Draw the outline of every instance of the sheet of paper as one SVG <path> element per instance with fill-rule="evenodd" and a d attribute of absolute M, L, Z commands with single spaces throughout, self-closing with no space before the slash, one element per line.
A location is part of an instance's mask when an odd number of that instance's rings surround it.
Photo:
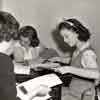
<path fill-rule="evenodd" d="M 14 64 L 14 72 L 17 74 L 29 74 L 30 72 L 30 67 L 28 66 L 24 66 L 20 64 Z"/>
<path fill-rule="evenodd" d="M 46 75 L 40 76 L 36 78 L 29 80 L 18 85 L 18 86 L 22 85 L 20 86 L 25 86 L 25 87 L 29 92 L 32 88 L 33 90 L 36 86 L 41 85 L 45 85 L 49 87 L 53 87 L 57 85 L 62 84 L 62 82 L 59 77 L 55 74 L 48 74 Z"/>

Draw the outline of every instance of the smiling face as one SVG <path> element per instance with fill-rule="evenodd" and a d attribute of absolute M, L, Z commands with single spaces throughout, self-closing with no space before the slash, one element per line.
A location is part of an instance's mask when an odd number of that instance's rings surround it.
<path fill-rule="evenodd" d="M 31 42 L 29 38 L 27 37 L 20 36 L 20 42 L 23 47 L 29 47 Z"/>
<path fill-rule="evenodd" d="M 60 33 L 63 38 L 64 38 L 64 42 L 69 44 L 71 47 L 76 46 L 77 41 L 78 39 L 78 35 L 72 31 L 70 30 L 68 30 L 65 28 L 61 30 Z"/>

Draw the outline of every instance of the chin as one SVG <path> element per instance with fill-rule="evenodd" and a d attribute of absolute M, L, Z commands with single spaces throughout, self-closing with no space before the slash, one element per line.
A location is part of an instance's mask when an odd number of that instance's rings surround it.
<path fill-rule="evenodd" d="M 70 47 L 74 47 L 76 45 L 73 44 L 69 44 Z"/>
<path fill-rule="evenodd" d="M 73 44 L 69 44 L 69 46 L 73 47 Z"/>

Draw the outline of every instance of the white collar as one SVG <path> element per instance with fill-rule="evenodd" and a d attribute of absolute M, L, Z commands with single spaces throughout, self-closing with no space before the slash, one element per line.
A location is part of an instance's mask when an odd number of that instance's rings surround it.
<path fill-rule="evenodd" d="M 0 52 L 3 53 L 7 54 L 7 52 L 6 52 L 9 47 L 11 42 L 10 41 L 8 42 L 4 41 L 0 43 Z"/>

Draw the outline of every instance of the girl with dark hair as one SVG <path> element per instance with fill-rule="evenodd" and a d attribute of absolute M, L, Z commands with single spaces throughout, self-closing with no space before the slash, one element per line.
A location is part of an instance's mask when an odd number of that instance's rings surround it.
<path fill-rule="evenodd" d="M 58 71 L 64 74 L 69 73 L 76 75 L 76 76 L 73 77 L 70 85 L 70 90 L 72 90 L 72 91 L 76 97 L 77 98 L 73 97 L 69 96 L 65 98 L 69 100 L 74 100 L 79 99 L 84 90 L 88 89 L 86 88 L 91 88 L 93 84 L 93 83 L 88 80 L 87 80 L 84 78 L 90 79 L 94 79 L 98 80 L 99 78 L 99 70 L 97 62 L 97 57 L 93 48 L 91 47 L 90 43 L 89 39 L 90 41 L 90 33 L 88 29 L 79 21 L 77 19 L 71 18 L 73 19 L 67 19 L 61 22 L 57 27 L 58 30 L 62 37 L 64 38 L 64 42 L 69 44 L 71 47 L 76 46 L 76 49 L 73 54 L 71 62 L 71 67 L 67 66 L 60 68 L 56 68 L 55 71 Z M 89 96 L 88 100 L 93 100 L 92 96 Z"/>
<path fill-rule="evenodd" d="M 35 47 L 39 46 L 40 40 L 39 42 L 39 38 L 38 38 L 36 29 L 31 26 L 25 26 L 21 28 L 20 28 L 19 32 L 19 36 L 20 42 L 24 47 L 25 45 L 22 41 L 21 43 L 21 39 L 22 37 L 29 38 L 30 42 L 30 46 Z M 27 43 L 26 44 L 27 46 Z"/>
<path fill-rule="evenodd" d="M 40 45 L 40 41 L 37 35 L 37 32 L 35 28 L 31 26 L 25 26 L 19 29 L 19 31 L 18 39 L 19 39 L 17 43 L 15 45 L 14 50 L 13 54 L 14 52 L 14 58 L 16 62 L 27 62 L 28 63 L 32 61 L 30 60 L 35 60 L 38 56 L 39 58 L 39 52 L 41 51 L 40 48 L 41 50 Z"/>

